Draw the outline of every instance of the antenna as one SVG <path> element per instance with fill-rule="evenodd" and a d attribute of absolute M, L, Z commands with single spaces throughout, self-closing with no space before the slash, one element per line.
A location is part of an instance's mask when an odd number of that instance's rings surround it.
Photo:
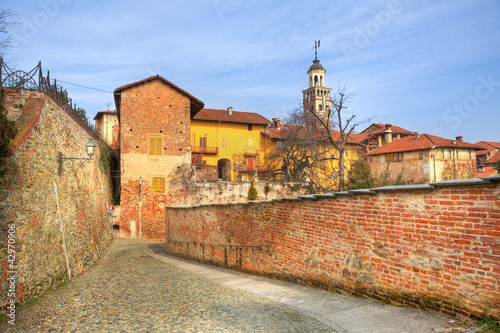
<path fill-rule="evenodd" d="M 108 111 L 111 105 L 111 103 L 107 103 L 106 106 L 107 104 L 107 106 Z"/>

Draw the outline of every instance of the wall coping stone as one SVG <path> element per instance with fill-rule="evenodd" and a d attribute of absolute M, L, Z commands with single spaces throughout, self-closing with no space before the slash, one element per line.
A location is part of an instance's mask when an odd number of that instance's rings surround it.
<path fill-rule="evenodd" d="M 317 198 L 312 194 L 308 195 L 297 196 L 299 197 L 297 198 L 308 200 L 316 200 Z"/>
<path fill-rule="evenodd" d="M 374 192 L 370 189 L 357 189 L 355 190 L 351 190 L 347 191 L 350 193 L 359 194 L 367 194 L 372 195 L 377 193 L 375 192 Z"/>
<path fill-rule="evenodd" d="M 416 184 L 414 185 L 399 185 L 385 186 L 372 189 L 370 190 L 373 191 L 391 191 L 410 190 L 430 190 L 436 188 L 427 184 Z"/>
<path fill-rule="evenodd" d="M 317 198 L 333 198 L 335 197 L 335 193 L 327 193 L 325 194 L 315 194 L 313 195 Z"/>
<path fill-rule="evenodd" d="M 487 181 L 491 181 L 498 182 L 500 181 L 500 174 L 496 175 L 480 178 Z"/>
<path fill-rule="evenodd" d="M 468 185 L 483 185 L 489 183 L 489 181 L 488 180 L 478 179 L 456 179 L 454 180 L 447 180 L 438 182 L 430 183 L 429 185 L 434 187 L 447 186 Z"/>
<path fill-rule="evenodd" d="M 353 195 L 355 194 L 347 191 L 342 191 L 344 192 L 335 192 L 335 196 L 348 196 Z"/>

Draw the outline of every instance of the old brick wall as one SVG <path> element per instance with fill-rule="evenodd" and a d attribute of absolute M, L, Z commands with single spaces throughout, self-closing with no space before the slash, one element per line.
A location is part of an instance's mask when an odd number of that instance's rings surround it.
<path fill-rule="evenodd" d="M 108 191 L 107 197 L 110 198 L 110 187 L 107 179 L 102 177 L 99 164 L 100 153 L 98 148 L 92 161 L 75 172 L 58 175 L 57 153 L 61 151 L 65 157 L 87 157 L 84 145 L 89 140 L 89 134 L 79 126 L 48 97 L 41 93 L 36 92 L 8 90 L 6 105 L 9 118 L 16 120 L 19 132 L 14 142 L 15 155 L 14 159 L 18 165 L 16 183 L 7 189 L 0 189 L 0 250 L 2 262 L 0 269 L 0 309 L 4 310 L 9 300 L 10 277 L 15 276 L 16 301 L 20 302 L 39 294 L 51 286 L 68 279 L 68 273 L 63 240 L 63 231 L 67 248 L 69 268 L 72 276 L 79 274 L 96 262 L 111 239 L 111 231 L 107 215 L 104 191 Z M 8 254 L 10 244 L 15 251 L 15 266 L 11 267 Z M 16 243 L 9 243 L 9 229 L 14 230 Z M 60 209 L 58 213 L 54 182 L 56 185 Z"/>
<path fill-rule="evenodd" d="M 397 190 L 369 192 L 355 191 L 330 198 L 323 196 L 305 196 L 310 200 L 274 200 L 270 202 L 243 204 L 225 204 L 180 208 L 166 207 L 166 235 L 167 253 L 247 271 L 310 284 L 326 289 L 364 295 L 385 301 L 436 310 L 452 315 L 466 315 L 474 318 L 489 316 L 500 317 L 500 209 L 499 205 L 500 187 L 497 179 L 488 183 L 479 180 L 467 185 L 445 186 L 449 183 L 417 189 L 410 187 L 401 187 Z"/>

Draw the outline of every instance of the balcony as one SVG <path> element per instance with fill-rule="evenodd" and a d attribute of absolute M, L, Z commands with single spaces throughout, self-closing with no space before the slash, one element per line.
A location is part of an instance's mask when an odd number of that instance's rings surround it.
<path fill-rule="evenodd" d="M 192 153 L 211 154 L 218 154 L 218 147 L 205 147 L 195 146 L 191 146 L 191 151 Z"/>

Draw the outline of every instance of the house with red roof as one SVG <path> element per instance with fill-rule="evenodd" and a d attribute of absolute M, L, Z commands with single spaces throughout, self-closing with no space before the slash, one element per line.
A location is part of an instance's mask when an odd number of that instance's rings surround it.
<path fill-rule="evenodd" d="M 197 180 L 208 181 L 224 180 L 229 181 L 245 181 L 250 180 L 267 169 L 265 161 L 268 142 L 263 134 L 272 125 L 269 120 L 257 113 L 240 111 L 235 111 L 231 106 L 226 109 L 202 109 L 190 121 L 191 133 L 191 149 L 193 164 L 196 165 Z"/>
<path fill-rule="evenodd" d="M 421 134 L 415 133 L 412 135 L 406 135 L 396 140 L 381 146 L 371 151 L 367 155 L 367 160 L 375 176 L 378 177 L 383 171 L 388 169 L 394 178 L 402 171 L 404 178 L 408 183 L 416 184 L 434 182 L 452 179 L 465 179 L 477 177 L 476 151 L 480 149 L 475 145 L 470 143 L 464 142 L 460 135 L 454 140 L 447 139 L 427 134 Z"/>
<path fill-rule="evenodd" d="M 366 145 L 371 150 L 376 148 L 390 143 L 404 137 L 410 136 L 414 134 L 414 132 L 409 131 L 398 126 L 395 126 L 391 124 L 382 124 L 374 123 L 357 135 L 358 141 L 362 144 Z"/>
<path fill-rule="evenodd" d="M 498 174 L 497 170 L 493 167 L 500 161 L 500 142 L 495 142 L 481 141 L 475 144 L 481 149 L 476 152 L 477 160 L 478 173 L 478 177 L 485 177 L 494 175 Z"/>

